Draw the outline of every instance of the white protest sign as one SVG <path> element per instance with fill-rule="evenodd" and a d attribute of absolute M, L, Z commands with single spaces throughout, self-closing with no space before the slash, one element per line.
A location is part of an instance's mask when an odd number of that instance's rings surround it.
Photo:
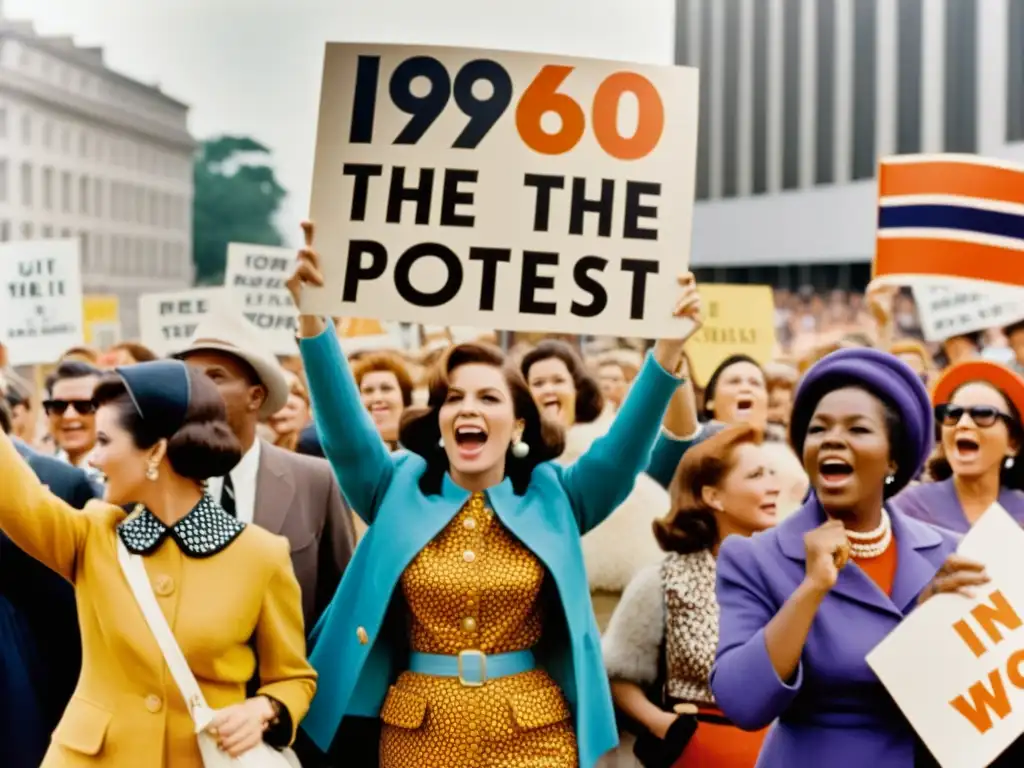
<path fill-rule="evenodd" d="M 1020 288 L 980 283 L 964 284 L 968 281 L 954 281 L 941 285 L 935 284 L 915 285 L 912 289 L 924 338 L 931 342 L 940 342 L 952 337 L 996 327 L 1002 327 L 1024 319 L 1024 292 Z"/>
<path fill-rule="evenodd" d="M 676 279 L 689 262 L 695 179 L 699 77 L 696 69 L 488 50 L 373 44 L 329 44 L 326 49 L 311 201 L 311 218 L 317 222 L 316 247 L 322 256 L 326 287 L 303 293 L 303 311 L 314 314 L 370 317 L 440 325 L 652 337 L 679 334 L 685 321 L 670 317 L 680 291 Z"/>
<path fill-rule="evenodd" d="M 198 288 L 180 291 L 144 294 L 139 296 L 139 318 L 142 343 L 158 354 L 166 356 L 185 349 L 203 315 L 211 311 L 215 302 L 219 305 L 232 301 L 230 294 L 222 287 L 210 288 Z"/>
<path fill-rule="evenodd" d="M 69 348 L 84 343 L 82 287 L 80 264 L 80 245 L 77 239 L 8 242 L 0 245 L 0 341 L 7 348 L 10 365 L 28 365 L 53 363 Z"/>
<path fill-rule="evenodd" d="M 249 321 L 259 329 L 270 350 L 277 355 L 296 355 L 297 310 L 285 284 L 294 270 L 296 261 L 294 249 L 235 243 L 228 246 L 225 286 L 232 295 L 236 305 L 240 307 Z"/>
<path fill-rule="evenodd" d="M 943 768 L 985 768 L 1024 731 L 1024 560 L 1024 531 L 1000 505 L 993 505 L 964 537 L 957 552 L 984 565 L 992 582 L 976 590 L 976 600 L 957 594 L 937 595 L 915 610 L 869 654 L 866 660 Z"/>

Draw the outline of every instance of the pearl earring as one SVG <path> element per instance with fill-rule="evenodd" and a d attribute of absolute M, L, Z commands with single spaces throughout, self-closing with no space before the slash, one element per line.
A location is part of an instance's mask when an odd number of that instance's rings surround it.
<path fill-rule="evenodd" d="M 1004 462 L 1004 467 L 1008 470 L 1013 468 L 1015 464 L 1015 459 L 1011 456 L 1006 458 Z"/>
<path fill-rule="evenodd" d="M 895 482 L 895 478 L 894 474 L 889 474 L 885 479 L 885 484 L 887 485 L 891 485 Z"/>
<path fill-rule="evenodd" d="M 518 440 L 513 443 L 511 450 L 513 456 L 518 459 L 524 459 L 529 455 L 530 447 L 527 443 L 521 440 Z"/>
<path fill-rule="evenodd" d="M 158 468 L 155 464 L 151 464 L 148 469 L 146 473 L 146 478 L 150 481 L 155 482 L 159 477 L 159 473 Z"/>
<path fill-rule="evenodd" d="M 445 444 L 444 441 L 443 437 L 440 437 L 438 441 L 438 447 L 443 449 Z"/>

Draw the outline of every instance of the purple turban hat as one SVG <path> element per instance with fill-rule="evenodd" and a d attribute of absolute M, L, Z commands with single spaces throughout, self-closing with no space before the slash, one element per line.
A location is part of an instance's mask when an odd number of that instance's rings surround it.
<path fill-rule="evenodd" d="M 804 444 L 809 424 L 819 401 L 830 392 L 847 387 L 859 387 L 873 394 L 895 410 L 901 423 L 900 444 L 891 447 L 898 469 L 894 481 L 886 490 L 891 495 L 902 489 L 919 474 L 932 451 L 934 438 L 933 415 L 929 395 L 919 376 L 905 363 L 891 354 L 868 348 L 846 348 L 829 354 L 809 369 L 800 382 L 795 395 L 790 427 L 790 441 L 798 456 L 802 459 Z"/>

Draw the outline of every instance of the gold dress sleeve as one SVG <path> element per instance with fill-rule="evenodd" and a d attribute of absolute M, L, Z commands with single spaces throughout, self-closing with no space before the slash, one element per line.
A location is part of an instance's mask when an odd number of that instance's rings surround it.
<path fill-rule="evenodd" d="M 85 541 L 90 523 L 89 516 L 81 513 L 50 492 L 39 480 L 15 448 L 9 437 L 0 431 L 0 528 L 19 548 L 69 581 L 74 581 L 78 555 Z"/>

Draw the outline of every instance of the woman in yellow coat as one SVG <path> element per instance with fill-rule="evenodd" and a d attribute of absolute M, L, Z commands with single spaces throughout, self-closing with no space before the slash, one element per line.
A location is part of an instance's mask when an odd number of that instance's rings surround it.
<path fill-rule="evenodd" d="M 97 387 L 97 448 L 92 461 L 107 477 L 105 501 L 93 501 L 79 513 L 41 486 L 6 436 L 0 434 L 0 527 L 17 545 L 75 585 L 83 648 L 82 673 L 74 695 L 54 734 L 42 768 L 202 768 L 192 719 L 121 569 L 116 551 L 119 538 L 130 552 L 142 556 L 153 590 L 209 706 L 218 712 L 212 727 L 222 749 L 234 757 L 265 741 L 278 748 L 289 744 L 315 693 L 316 675 L 306 660 L 299 587 L 291 567 L 287 540 L 233 518 L 203 492 L 206 478 L 226 474 L 240 458 L 240 447 L 226 424 L 224 405 L 211 381 L 178 361 L 158 361 L 121 368 Z M 257 674 L 261 686 L 255 697 L 246 699 L 246 685 Z"/>

